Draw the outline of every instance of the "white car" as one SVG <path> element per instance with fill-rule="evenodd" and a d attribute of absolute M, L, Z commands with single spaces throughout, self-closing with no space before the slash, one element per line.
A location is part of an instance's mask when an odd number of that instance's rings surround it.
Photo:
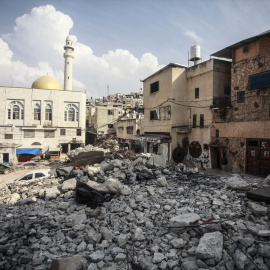
<path fill-rule="evenodd" d="M 50 169 L 41 169 L 39 170 L 34 170 L 27 173 L 19 178 L 16 179 L 12 181 L 7 184 L 9 186 L 17 182 L 22 181 L 32 182 L 47 179 L 51 179 L 55 177 Z"/>

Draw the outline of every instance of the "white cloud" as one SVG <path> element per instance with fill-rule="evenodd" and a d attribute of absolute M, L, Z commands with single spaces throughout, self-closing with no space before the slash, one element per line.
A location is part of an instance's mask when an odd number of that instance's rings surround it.
<path fill-rule="evenodd" d="M 202 42 L 202 38 L 197 35 L 194 31 L 185 31 L 184 34 L 185 35 L 192 39 L 196 42 L 198 43 Z"/>
<path fill-rule="evenodd" d="M 52 5 L 33 8 L 29 14 L 26 14 L 16 19 L 16 24 L 12 33 L 4 34 L 0 40 L 0 52 L 3 57 L 0 63 L 0 79 L 1 85 L 24 87 L 31 87 L 32 82 L 42 75 L 48 74 L 54 76 L 63 85 L 63 78 L 64 60 L 63 56 L 65 39 L 73 25 L 72 18 L 55 9 Z M 128 50 L 118 49 L 114 51 L 110 51 L 100 56 L 96 56 L 90 47 L 77 41 L 76 35 L 74 37 L 75 57 L 73 63 L 73 90 L 88 91 L 88 96 L 99 97 L 107 94 L 107 85 L 110 85 L 110 89 L 111 93 L 119 92 L 124 93 L 128 93 L 131 91 L 138 91 L 143 84 L 139 80 L 148 76 L 162 67 L 158 63 L 157 58 L 150 53 L 146 53 L 139 59 L 132 55 Z M 10 48 L 14 48 L 13 53 Z"/>

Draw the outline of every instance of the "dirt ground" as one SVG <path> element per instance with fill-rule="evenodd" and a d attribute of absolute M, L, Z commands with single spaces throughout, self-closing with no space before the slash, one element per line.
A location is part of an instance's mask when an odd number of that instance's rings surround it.
<path fill-rule="evenodd" d="M 27 168 L 23 168 L 15 169 L 14 172 L 11 172 L 7 174 L 0 174 L 0 189 L 5 187 L 6 184 L 22 176 L 28 172 L 33 170 L 42 169 L 48 169 L 51 167 L 44 165 L 40 165 L 42 166 Z"/>

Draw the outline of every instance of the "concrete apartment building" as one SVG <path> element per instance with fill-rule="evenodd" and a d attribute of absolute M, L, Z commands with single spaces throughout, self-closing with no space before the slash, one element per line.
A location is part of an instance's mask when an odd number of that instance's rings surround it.
<path fill-rule="evenodd" d="M 210 128 L 212 121 L 212 107 L 214 103 L 226 98 L 229 94 L 227 90 L 230 85 L 230 62 L 215 59 L 210 60 L 188 67 L 173 63 L 171 63 L 147 78 L 143 80 L 144 88 L 145 124 L 144 132 L 145 152 L 152 152 L 164 155 L 168 163 L 172 159 L 176 162 L 183 162 L 184 159 L 192 161 L 198 166 L 206 168 L 211 168 L 210 150 L 209 145 L 211 140 L 210 135 Z"/>
<path fill-rule="evenodd" d="M 48 150 L 52 157 L 59 158 L 60 152 L 65 152 L 83 145 L 85 141 L 85 118 L 86 94 L 78 91 L 72 91 L 72 72 L 73 48 L 71 36 L 67 36 L 64 55 L 65 61 L 65 77 L 64 82 L 65 88 L 63 91 L 59 82 L 53 77 L 46 75 L 39 78 L 33 82 L 31 88 L 13 87 L 8 87 L 4 86 L 0 87 L 0 143 L 0 162 L 4 161 L 16 163 L 18 161 L 26 161 L 38 154 L 42 154 Z"/>
<path fill-rule="evenodd" d="M 117 121 L 116 126 L 116 133 L 118 138 L 119 138 L 123 145 L 134 151 L 135 153 L 139 153 L 144 152 L 144 144 L 142 140 L 141 139 L 140 135 L 144 133 L 144 114 L 134 113 L 133 114 L 129 114 L 123 117 Z"/>
<path fill-rule="evenodd" d="M 105 134 L 109 134 L 116 133 L 115 124 L 117 120 L 122 114 L 122 109 L 121 107 L 107 106 L 97 106 L 91 110 L 94 112 L 90 118 L 89 122 L 95 130 L 97 134 L 101 135 Z"/>
<path fill-rule="evenodd" d="M 224 108 L 216 108 L 211 129 L 211 135 L 212 143 L 219 151 L 218 160 L 226 159 L 226 165 L 221 165 L 223 170 L 241 173 L 251 173 L 261 175 L 266 175 L 270 174 L 270 30 L 258 35 L 239 42 L 223 49 L 213 54 L 214 57 L 220 57 L 232 60 L 231 69 L 231 107 L 224 110 Z"/>

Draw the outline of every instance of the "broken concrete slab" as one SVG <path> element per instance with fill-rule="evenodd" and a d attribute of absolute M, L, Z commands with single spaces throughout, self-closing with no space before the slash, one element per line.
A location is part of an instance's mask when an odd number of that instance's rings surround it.
<path fill-rule="evenodd" d="M 250 189 L 250 187 L 249 183 L 244 180 L 240 175 L 236 174 L 235 175 L 229 178 L 228 178 L 226 182 L 227 182 L 228 186 L 230 186 L 232 189 L 245 191 Z"/>
<path fill-rule="evenodd" d="M 194 213 L 185 213 L 187 214 L 182 214 L 174 217 L 169 220 L 170 227 L 177 227 L 186 226 L 191 224 L 195 222 L 200 220 L 200 216 L 198 214 Z"/>
<path fill-rule="evenodd" d="M 63 182 L 62 186 L 62 190 L 65 191 L 71 190 L 75 190 L 76 186 L 76 182 L 78 181 L 74 178 L 70 178 L 72 179 L 69 179 Z"/>
<path fill-rule="evenodd" d="M 93 188 L 98 192 L 102 194 L 116 194 L 129 195 L 130 193 L 131 192 L 129 187 L 124 185 L 116 179 L 112 178 L 108 178 L 110 179 L 106 179 L 103 183 L 99 183 L 94 181 L 89 180 L 86 184 Z"/>
<path fill-rule="evenodd" d="M 212 233 L 208 233 L 204 234 L 201 238 L 198 246 L 196 249 L 196 257 L 199 259 L 212 259 L 217 263 L 221 260 L 222 256 L 223 246 L 223 237 L 222 233 L 218 232 L 214 232 Z"/>
<path fill-rule="evenodd" d="M 86 269 L 87 265 L 87 261 L 86 260 L 83 256 L 77 255 L 77 256 L 61 258 L 56 258 L 52 260 L 52 262 L 50 270 L 73 270 Z"/>
<path fill-rule="evenodd" d="M 266 203 L 270 203 L 270 187 L 265 187 L 261 188 L 249 191 L 246 194 L 247 198 L 257 201 L 266 202 Z"/>
<path fill-rule="evenodd" d="M 267 207 L 265 207 L 256 203 L 250 202 L 248 202 L 248 205 L 254 215 L 259 216 L 263 216 L 267 214 Z"/>

